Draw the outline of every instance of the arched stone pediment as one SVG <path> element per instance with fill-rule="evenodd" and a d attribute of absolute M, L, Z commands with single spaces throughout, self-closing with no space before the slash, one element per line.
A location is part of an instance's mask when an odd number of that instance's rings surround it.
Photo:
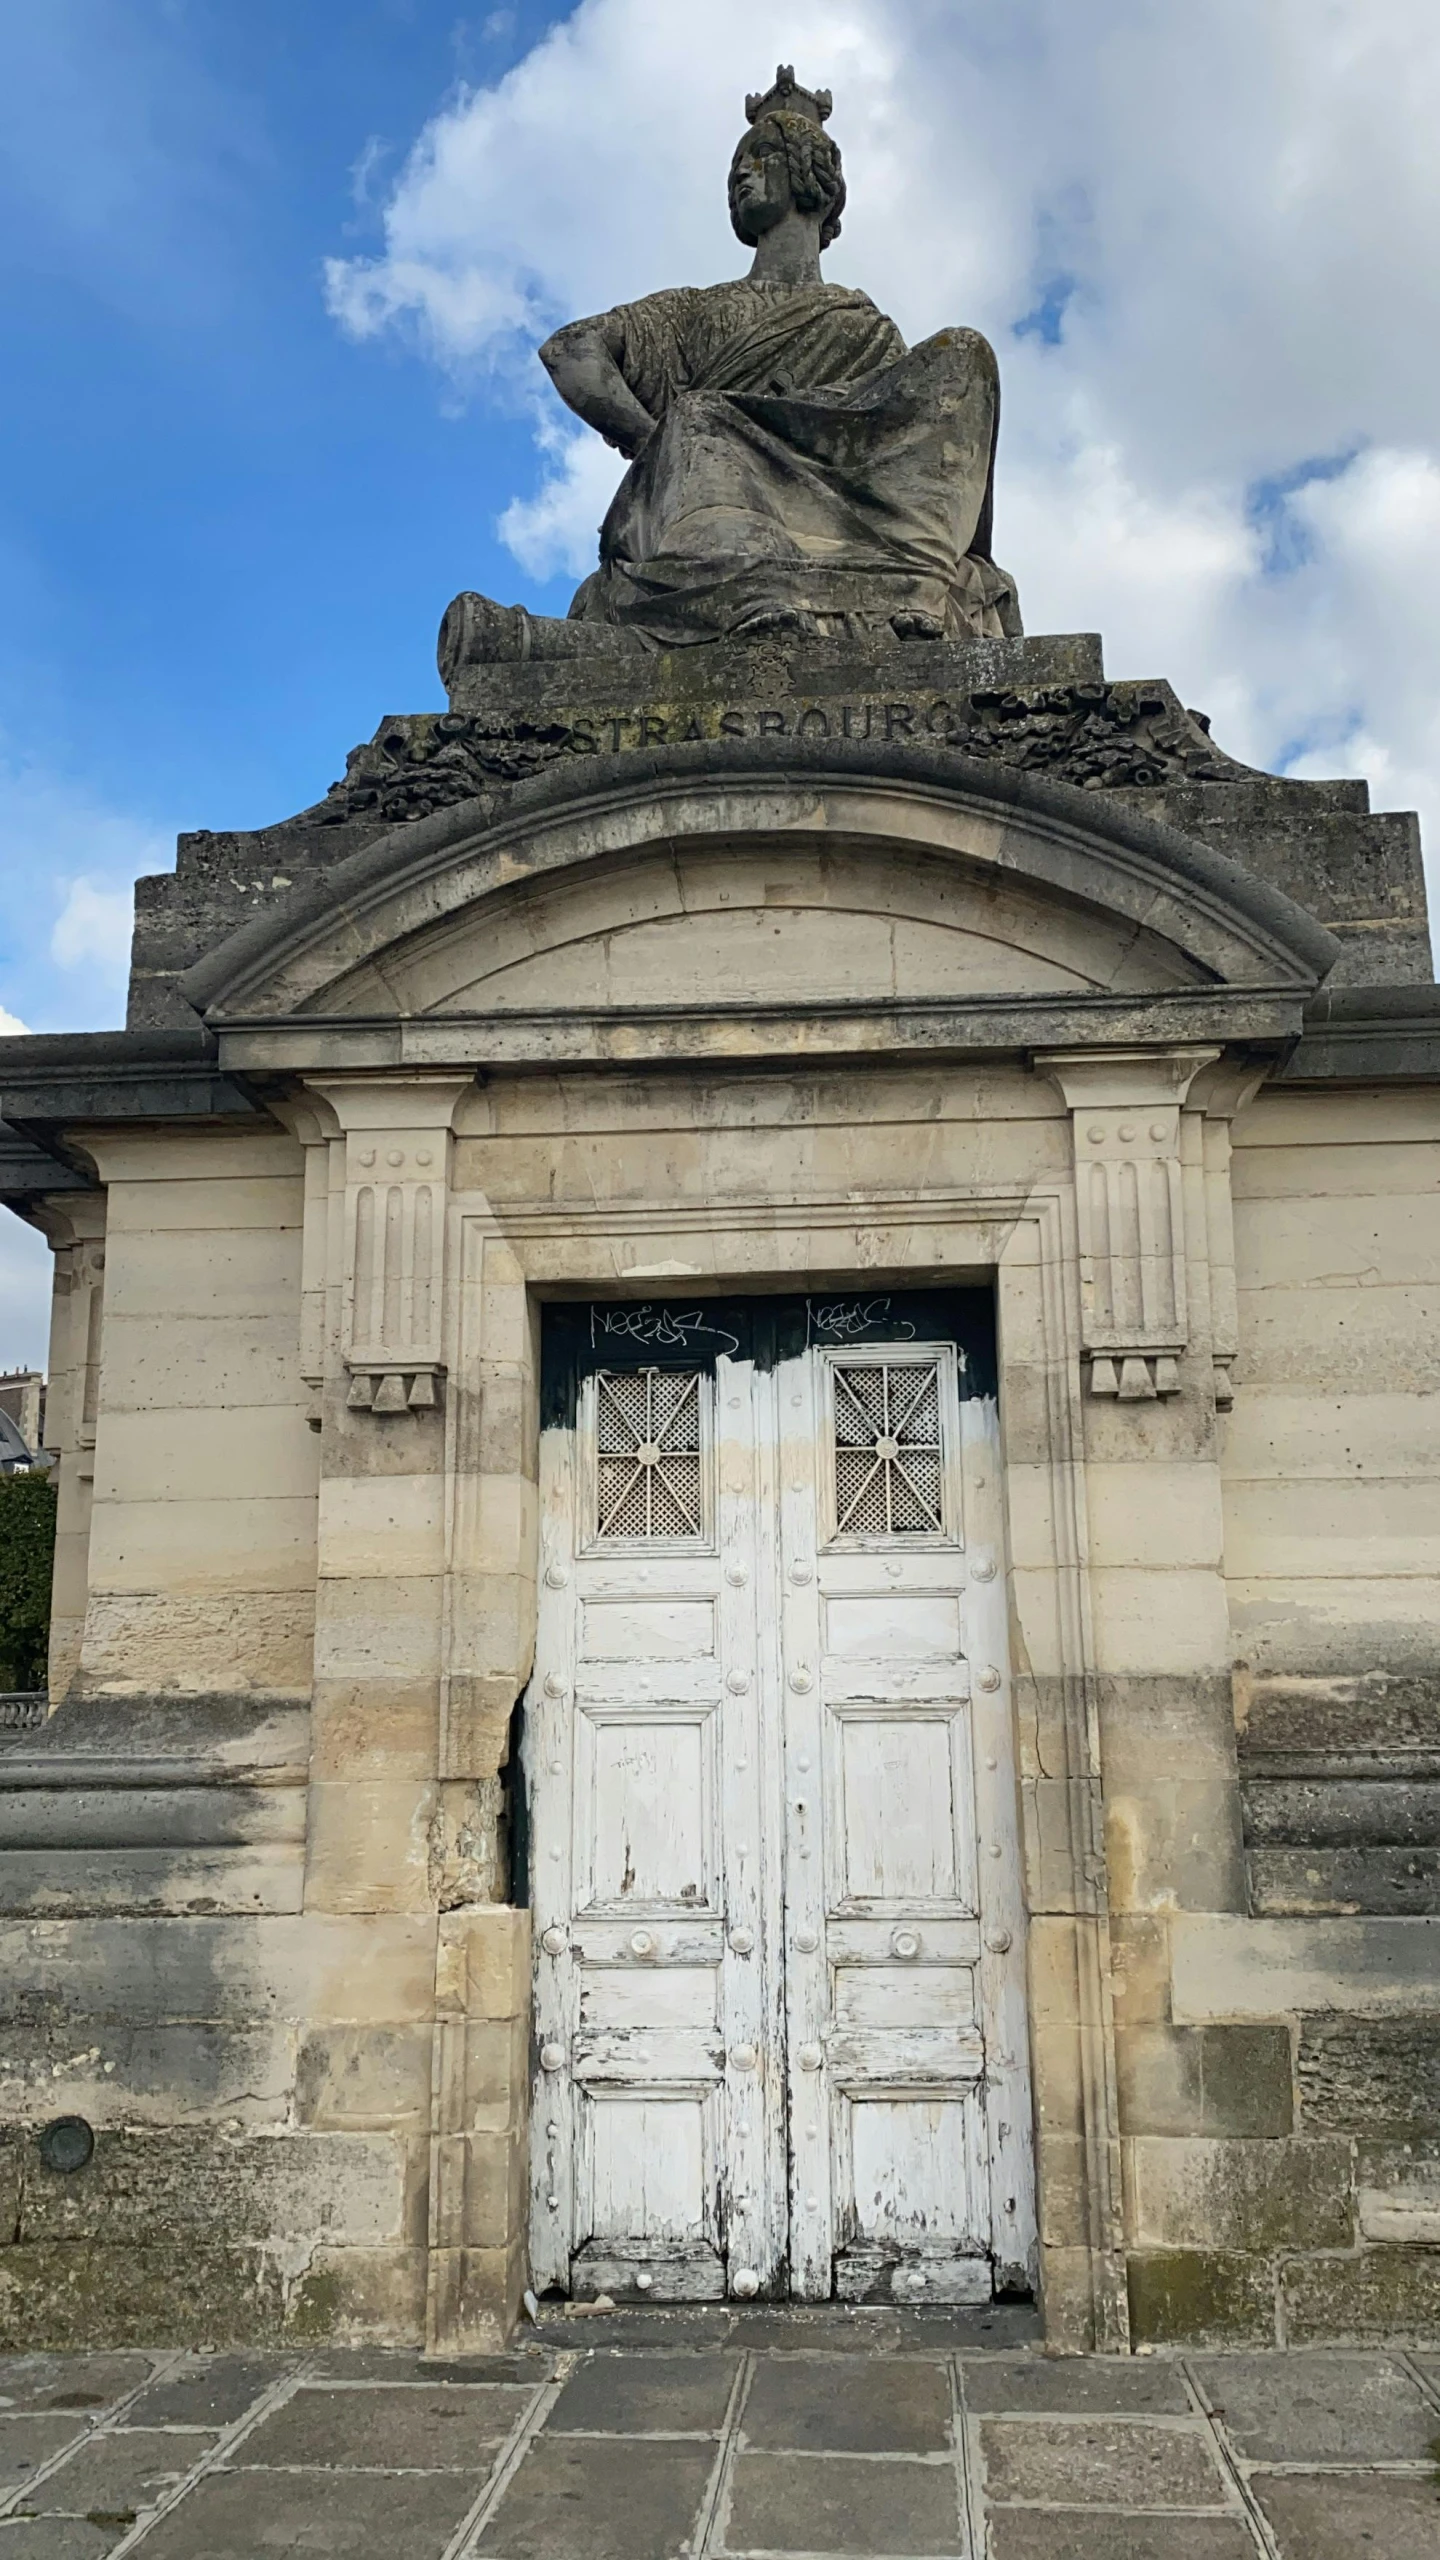
<path fill-rule="evenodd" d="M 911 750 L 708 748 L 672 751 L 637 774 L 634 759 L 572 761 L 515 790 L 498 814 L 470 802 L 389 833 L 271 915 L 231 936 L 184 981 L 189 999 L 217 1025 L 324 1019 L 332 1024 L 753 1009 L 1080 1000 L 1234 989 L 1303 991 L 1316 985 L 1335 956 L 1332 938 L 1290 901 L 1218 854 L 1093 794 L 988 765 Z"/>

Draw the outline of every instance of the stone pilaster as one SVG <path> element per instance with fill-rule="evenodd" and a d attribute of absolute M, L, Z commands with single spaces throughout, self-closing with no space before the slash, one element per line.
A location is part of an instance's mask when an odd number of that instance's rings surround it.
<path fill-rule="evenodd" d="M 446 1384 L 442 1345 L 452 1114 L 470 1078 L 453 1073 L 316 1079 L 294 1113 L 297 1133 L 308 1140 L 303 1275 L 302 1367 L 322 1410 L 313 1730 L 306 1889 L 306 1909 L 357 1912 L 433 1909 L 441 1851 L 439 1723 L 447 1533 Z"/>
<path fill-rule="evenodd" d="M 1154 2220 L 1138 2201 L 1206 2142 L 1288 2130 L 1288 2055 L 1241 2030 L 1194 2031 L 1174 2021 L 1170 1996 L 1170 1941 L 1177 1913 L 1239 1912 L 1245 1897 L 1216 1409 L 1234 1354 L 1234 1261 L 1224 1129 L 1248 1078 L 1211 1050 L 1163 1050 L 1042 1060 L 1073 1114 L 1084 1395 L 1085 1490 L 1113 1964 L 1117 2075 L 1132 2320 L 1138 2340 L 1165 2336 L 1155 2290 L 1170 2261 L 1154 2254 Z M 1200 2253 L 1187 2276 L 1199 2288 L 1222 2280 Z"/>
<path fill-rule="evenodd" d="M 432 2076 L 427 2344 L 434 2350 L 473 2350 L 501 2345 L 519 2313 L 525 2279 L 528 2166 L 526 2135 L 529 2073 L 530 1915 L 527 1910 L 491 1906 L 440 1915 Z"/>
<path fill-rule="evenodd" d="M 79 1669 L 86 1611 L 104 1294 L 106 1194 L 99 1190 L 92 1193 L 61 1193 L 40 1203 L 36 1218 L 55 1253 L 46 1404 L 45 1447 L 57 1459 L 57 1517 L 48 1677 L 51 1704 L 58 1704 L 70 1690 Z"/>

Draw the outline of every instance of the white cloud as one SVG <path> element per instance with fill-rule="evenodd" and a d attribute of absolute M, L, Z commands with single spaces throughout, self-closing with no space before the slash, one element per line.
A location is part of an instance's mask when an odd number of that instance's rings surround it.
<path fill-rule="evenodd" d="M 0 1036 L 29 1036 L 29 1026 L 2 1005 L 0 1005 Z"/>
<path fill-rule="evenodd" d="M 766 81 L 778 51 L 833 92 L 851 199 L 827 273 L 871 291 L 913 339 L 954 319 L 982 326 L 998 345 L 1005 387 L 996 546 L 1018 577 L 1030 629 L 1101 628 L 1117 672 L 1169 674 L 1234 754 L 1311 773 L 1367 770 L 1380 802 L 1418 805 L 1440 844 L 1440 266 L 1432 249 L 1440 224 L 1440 20 L 1423 0 L 1202 0 L 1187 10 L 1124 0 L 821 0 L 643 0 L 584 0 L 497 82 L 461 89 L 439 107 L 391 184 L 381 256 L 330 264 L 331 309 L 355 335 L 406 329 L 453 379 L 533 383 L 532 344 L 554 322 L 660 286 L 736 273 L 743 259 L 725 217 L 724 174 L 746 90 Z M 539 487 L 502 508 L 501 533 L 527 575 L 583 574 L 618 464 L 596 440 L 577 436 L 540 390 Z"/>
<path fill-rule="evenodd" d="M 173 865 L 173 834 L 101 802 L 90 789 L 66 776 L 6 756 L 0 744 L 0 1001 L 38 1027 L 90 1028 L 111 1026 L 123 1019 L 134 878 Z"/>
<path fill-rule="evenodd" d="M 43 1369 L 47 1365 L 53 1259 L 47 1242 L 38 1232 L 13 1214 L 0 1214 L 0 1369 Z"/>
<path fill-rule="evenodd" d="M 499 517 L 497 531 L 512 555 L 531 576 L 543 581 L 563 570 L 580 579 L 595 565 L 597 530 L 625 466 L 622 458 L 587 428 L 571 435 L 543 413 L 536 432 L 537 446 L 551 467 L 534 499 L 513 499 Z"/>
<path fill-rule="evenodd" d="M 108 888 L 90 878 L 81 877 L 68 882 L 62 907 L 51 934 L 51 955 L 62 968 L 92 967 L 108 978 L 123 981 L 128 971 L 133 903 L 130 889 Z"/>

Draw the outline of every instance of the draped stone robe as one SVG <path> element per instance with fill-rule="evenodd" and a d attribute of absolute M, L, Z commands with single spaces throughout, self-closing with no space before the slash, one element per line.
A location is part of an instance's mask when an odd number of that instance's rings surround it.
<path fill-rule="evenodd" d="M 969 329 L 942 330 L 913 350 L 864 293 L 823 283 L 796 287 L 743 280 L 708 288 L 663 291 L 612 312 L 607 333 L 626 381 L 658 425 L 621 484 L 601 530 L 599 570 L 576 593 L 571 617 L 627 626 L 655 647 L 713 639 L 776 611 L 795 611 L 836 633 L 906 614 L 930 615 L 950 636 L 999 635 L 1022 628 L 1012 584 L 989 557 L 993 465 L 999 406 L 998 372 L 989 343 Z"/>

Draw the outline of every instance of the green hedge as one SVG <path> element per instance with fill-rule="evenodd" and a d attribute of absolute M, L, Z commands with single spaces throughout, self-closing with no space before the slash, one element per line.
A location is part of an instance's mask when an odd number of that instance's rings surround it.
<path fill-rule="evenodd" d="M 51 1600 L 51 1583 L 56 1517 L 56 1492 L 50 1474 L 36 1471 L 0 1476 L 0 1689 L 32 1691 L 45 1687 Z"/>

